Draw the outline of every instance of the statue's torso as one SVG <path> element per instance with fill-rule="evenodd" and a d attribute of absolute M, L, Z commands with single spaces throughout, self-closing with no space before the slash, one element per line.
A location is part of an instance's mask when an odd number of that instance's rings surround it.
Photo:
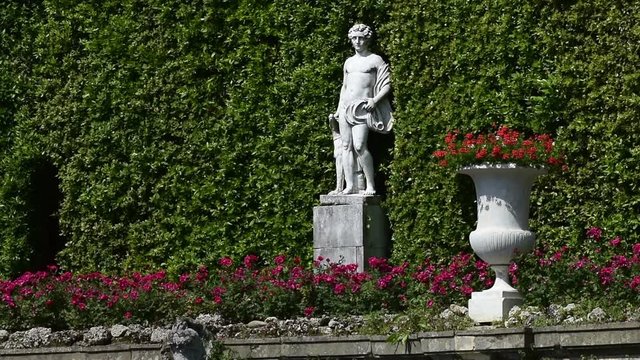
<path fill-rule="evenodd" d="M 371 54 L 365 57 L 357 55 L 350 57 L 345 63 L 344 69 L 345 71 L 345 91 L 343 100 L 347 102 L 372 97 L 377 73 L 377 69 L 383 60 L 377 55 Z"/>

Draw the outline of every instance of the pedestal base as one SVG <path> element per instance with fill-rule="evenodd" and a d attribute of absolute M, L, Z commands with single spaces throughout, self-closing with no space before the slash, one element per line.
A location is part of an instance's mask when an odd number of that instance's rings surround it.
<path fill-rule="evenodd" d="M 481 292 L 473 292 L 468 304 L 469 306 L 469 317 L 477 323 L 489 323 L 502 321 L 507 318 L 510 310 L 516 305 L 520 306 L 523 302 L 522 296 L 516 291 L 490 290 L 486 290 Z"/>
<path fill-rule="evenodd" d="M 389 228 L 387 219 L 380 205 L 380 196 L 345 195 L 320 195 L 321 205 L 313 208 L 314 231 L 314 258 L 321 256 L 334 262 L 340 261 L 344 264 L 354 263 L 358 265 L 358 271 L 363 271 L 370 256 L 387 257 L 389 248 Z"/>

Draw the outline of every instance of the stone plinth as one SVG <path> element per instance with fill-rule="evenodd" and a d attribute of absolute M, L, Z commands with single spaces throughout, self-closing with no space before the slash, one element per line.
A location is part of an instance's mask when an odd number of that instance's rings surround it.
<path fill-rule="evenodd" d="M 320 205 L 313 208 L 314 224 L 314 258 L 321 256 L 334 262 L 340 261 L 344 264 L 356 263 L 360 272 L 364 270 L 367 259 L 373 256 L 378 257 L 387 257 L 389 248 L 389 228 L 387 219 L 380 205 L 381 196 L 343 195 L 320 195 Z"/>
<path fill-rule="evenodd" d="M 473 292 L 469 304 L 469 317 L 477 323 L 486 323 L 499 322 L 508 318 L 509 311 L 516 305 L 521 306 L 523 302 L 522 296 L 516 291 L 492 290 L 486 290 L 481 292 Z"/>

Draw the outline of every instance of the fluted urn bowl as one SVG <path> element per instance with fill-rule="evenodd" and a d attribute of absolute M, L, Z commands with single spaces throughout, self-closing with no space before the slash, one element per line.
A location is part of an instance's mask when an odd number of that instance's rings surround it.
<path fill-rule="evenodd" d="M 506 164 L 488 164 L 463 167 L 458 173 L 469 175 L 473 180 L 475 186 L 477 203 L 477 227 L 469 236 L 471 246 L 476 254 L 490 265 L 497 273 L 496 285 L 503 286 L 508 285 L 508 279 L 503 278 L 495 266 L 507 267 L 516 252 L 523 253 L 531 250 L 535 243 L 535 234 L 530 231 L 528 226 L 529 212 L 529 200 L 531 188 L 536 178 L 546 173 L 547 169 L 520 166 L 510 163 Z M 504 280 L 507 284 L 497 284 Z"/>

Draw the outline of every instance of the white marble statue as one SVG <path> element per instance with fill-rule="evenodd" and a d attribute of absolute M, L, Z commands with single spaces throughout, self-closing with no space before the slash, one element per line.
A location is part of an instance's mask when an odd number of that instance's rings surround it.
<path fill-rule="evenodd" d="M 344 76 L 337 111 L 328 116 L 332 124 L 336 162 L 336 189 L 328 194 L 351 194 L 374 195 L 375 191 L 373 159 L 368 149 L 367 144 L 369 130 L 385 133 L 390 132 L 393 124 L 393 120 L 390 103 L 388 97 L 391 89 L 389 67 L 380 56 L 373 53 L 369 50 L 369 43 L 373 32 L 369 26 L 362 24 L 356 24 L 348 31 L 348 36 L 355 50 L 355 54 L 347 59 L 344 64 L 343 71 Z M 358 187 L 357 168 L 361 168 L 364 175 L 364 188 Z"/>

